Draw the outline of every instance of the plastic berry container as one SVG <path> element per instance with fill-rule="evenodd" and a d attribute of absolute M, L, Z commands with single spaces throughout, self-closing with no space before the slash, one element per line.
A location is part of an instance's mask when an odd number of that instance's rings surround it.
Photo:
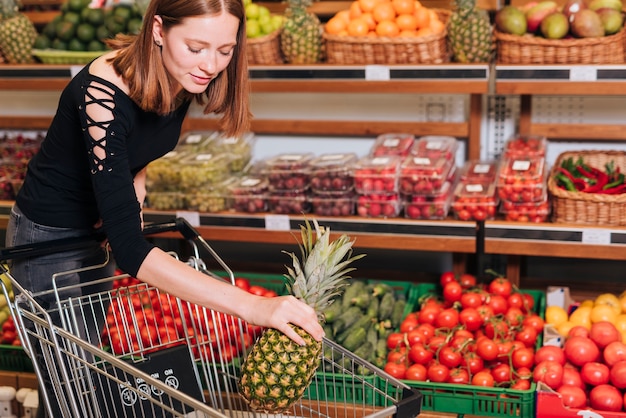
<path fill-rule="evenodd" d="M 547 139 L 545 136 L 533 135 L 524 135 L 516 134 L 507 140 L 503 152 L 503 157 L 510 158 L 545 157 L 547 145 Z"/>
<path fill-rule="evenodd" d="M 214 213 L 224 211 L 230 209 L 230 201 L 228 193 L 229 184 L 235 180 L 231 178 L 227 178 L 227 179 L 217 184 L 194 191 L 185 194 L 185 203 L 188 210 L 196 211 L 202 213 Z"/>
<path fill-rule="evenodd" d="M 185 152 L 175 150 L 169 152 L 160 158 L 152 162 L 147 166 L 146 179 L 146 188 L 150 191 L 156 192 L 159 191 L 179 191 L 180 183 L 181 179 L 180 164 L 181 159 L 185 158 L 188 154 Z"/>
<path fill-rule="evenodd" d="M 253 149 L 255 143 L 256 137 L 253 132 L 248 132 L 240 136 L 226 136 L 222 134 L 218 134 L 214 135 L 208 145 L 208 149 L 215 154 L 228 154 L 228 165 L 231 172 L 235 173 L 244 171 L 252 159 Z"/>
<path fill-rule="evenodd" d="M 398 193 L 377 194 L 362 194 L 357 196 L 356 201 L 356 209 L 357 215 L 364 217 L 377 218 L 387 218 L 399 216 L 402 206 L 401 200 Z"/>
<path fill-rule="evenodd" d="M 543 200 L 546 193 L 546 165 L 544 157 L 528 157 L 526 158 L 504 158 L 499 168 L 497 180 L 498 195 L 501 200 L 506 200 L 514 202 L 539 202 Z"/>
<path fill-rule="evenodd" d="M 415 136 L 408 133 L 385 133 L 387 134 L 382 134 L 377 137 L 370 151 L 370 156 L 374 157 L 387 156 L 391 155 L 403 157 L 409 154 L 415 140 Z"/>
<path fill-rule="evenodd" d="M 454 166 L 453 161 L 442 156 L 432 158 L 423 156 L 411 155 L 404 159 L 400 167 L 399 180 L 399 189 L 402 194 L 417 194 L 430 195 L 439 193 L 450 176 L 450 172 Z"/>
<path fill-rule="evenodd" d="M 435 220 L 441 220 L 446 218 L 449 212 L 452 198 L 452 187 L 450 182 L 446 182 L 442 188 L 438 193 L 431 195 L 416 195 L 404 196 L 403 200 L 404 212 L 405 218 L 412 219 Z"/>
<path fill-rule="evenodd" d="M 411 154 L 423 157 L 432 158 L 443 158 L 454 161 L 456 158 L 456 154 L 459 146 L 456 138 L 449 136 L 428 135 L 420 137 L 416 140 L 411 150 Z"/>
<path fill-rule="evenodd" d="M 268 208 L 267 201 L 267 195 L 269 191 L 269 183 L 264 177 L 256 176 L 245 176 L 234 181 L 228 186 L 231 203 L 231 208 L 238 212 L 253 213 L 266 212 Z"/>
<path fill-rule="evenodd" d="M 311 205 L 308 196 L 306 192 L 288 191 L 271 191 L 268 196 L 268 211 L 275 214 L 305 214 L 311 212 Z"/>
<path fill-rule="evenodd" d="M 177 144 L 176 149 L 180 151 L 197 152 L 205 152 L 209 149 L 209 145 L 213 139 L 218 133 L 215 131 L 208 130 L 204 131 L 193 131 L 184 133 L 179 139 Z"/>
<path fill-rule="evenodd" d="M 334 217 L 355 215 L 355 197 L 352 192 L 348 192 L 341 195 L 336 195 L 324 193 L 325 194 L 312 194 L 310 197 L 311 209 L 312 213 L 321 216 L 327 216 Z"/>
<path fill-rule="evenodd" d="M 312 193 L 325 194 L 337 194 L 341 195 L 354 189 L 354 183 L 351 170 L 353 164 L 357 161 L 357 157 L 355 153 L 337 153 L 335 154 L 323 154 L 313 159 L 310 164 L 311 169 L 310 174 L 310 185 Z"/>
<path fill-rule="evenodd" d="M 262 170 L 269 182 L 271 191 L 284 192 L 303 192 L 309 188 L 310 178 L 310 162 L 314 157 L 314 153 L 284 153 L 267 159 L 261 162 Z"/>
<path fill-rule="evenodd" d="M 354 181 L 354 186 L 357 193 L 362 194 L 389 194 L 398 192 L 398 173 L 401 161 L 401 157 L 397 156 L 384 156 L 378 157 L 366 156 L 358 160 L 353 166 L 352 174 Z"/>
<path fill-rule="evenodd" d="M 228 156 L 223 154 L 205 153 L 190 155 L 180 160 L 179 165 L 180 178 L 179 189 L 184 192 L 194 192 L 204 188 L 210 188 L 226 179 L 228 172 Z"/>
<path fill-rule="evenodd" d="M 468 180 L 495 181 L 498 174 L 498 170 L 499 164 L 497 160 L 478 160 L 470 160 L 465 162 L 459 173 L 459 179 L 463 181 Z"/>
<path fill-rule="evenodd" d="M 147 190 L 146 195 L 146 206 L 152 209 L 164 211 L 173 210 L 182 210 L 187 208 L 185 200 L 185 194 L 177 191 L 153 191 Z"/>
<path fill-rule="evenodd" d="M 489 181 L 477 181 L 459 181 L 456 186 L 453 195 L 451 207 L 455 219 L 466 221 L 476 221 L 491 220 L 495 219 L 497 209 L 498 201 L 495 184 Z"/>
<path fill-rule="evenodd" d="M 531 222 L 538 223 L 547 221 L 551 211 L 551 207 L 547 193 L 542 201 L 534 202 L 519 202 L 519 203 L 501 200 L 499 212 L 503 214 L 505 221 Z"/>

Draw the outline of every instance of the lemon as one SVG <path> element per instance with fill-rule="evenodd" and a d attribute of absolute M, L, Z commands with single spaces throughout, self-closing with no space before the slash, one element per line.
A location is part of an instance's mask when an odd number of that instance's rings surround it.
<path fill-rule="evenodd" d="M 560 335 L 566 337 L 569 333 L 572 328 L 576 325 L 568 320 L 564 322 L 557 326 L 557 330 Z"/>
<path fill-rule="evenodd" d="M 579 306 L 583 306 L 593 307 L 595 304 L 593 300 L 589 299 L 582 301 Z"/>
<path fill-rule="evenodd" d="M 578 307 L 569 317 L 569 321 L 576 325 L 580 325 L 586 327 L 584 328 L 591 329 L 591 312 L 593 308 L 587 306 Z"/>
<path fill-rule="evenodd" d="M 591 322 L 594 323 L 604 321 L 612 322 L 613 324 L 618 315 L 612 306 L 607 304 L 597 304 L 591 309 L 590 318 Z"/>
<path fill-rule="evenodd" d="M 546 323 L 553 325 L 557 327 L 568 320 L 568 315 L 564 308 L 556 305 L 551 305 L 546 308 L 545 315 Z"/>
<path fill-rule="evenodd" d="M 622 314 L 622 308 L 621 303 L 619 299 L 615 294 L 609 293 L 605 293 L 598 296 L 594 301 L 594 305 L 607 305 L 611 307 L 617 315 Z"/>
<path fill-rule="evenodd" d="M 621 332 L 626 332 L 626 314 L 620 314 L 615 318 L 614 323 L 617 329 Z"/>

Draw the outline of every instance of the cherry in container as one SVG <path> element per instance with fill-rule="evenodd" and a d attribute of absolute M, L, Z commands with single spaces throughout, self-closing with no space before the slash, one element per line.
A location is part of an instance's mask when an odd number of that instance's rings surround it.
<path fill-rule="evenodd" d="M 515 134 L 506 141 L 503 152 L 503 158 L 515 158 L 538 157 L 546 157 L 547 139 L 545 136 L 535 135 L 527 135 Z"/>
<path fill-rule="evenodd" d="M 386 156 L 391 155 L 404 157 L 409 154 L 415 140 L 415 136 L 407 133 L 385 133 L 387 134 L 382 134 L 377 137 L 370 151 L 370 156 L 375 157 Z"/>
<path fill-rule="evenodd" d="M 546 193 L 545 197 L 542 201 L 536 202 L 519 202 L 519 203 L 503 200 L 500 204 L 500 213 L 503 213 L 505 221 L 530 222 L 538 223 L 547 221 L 551 211 L 550 201 Z"/>
<path fill-rule="evenodd" d="M 440 220 L 445 219 L 449 212 L 452 196 L 452 187 L 450 182 L 446 182 L 439 192 L 429 195 L 407 195 L 403 196 L 404 216 L 409 219 Z"/>
<path fill-rule="evenodd" d="M 456 155 L 458 148 L 458 142 L 456 138 L 449 136 L 428 135 L 420 137 L 416 140 L 411 150 L 411 154 L 429 158 L 444 158 L 452 161 L 456 159 Z"/>
<path fill-rule="evenodd" d="M 333 154 L 323 154 L 313 159 L 310 164 L 310 185 L 312 193 L 320 193 L 343 194 L 354 189 L 354 183 L 352 175 L 352 165 L 357 161 L 357 157 L 355 153 L 335 153 Z"/>
<path fill-rule="evenodd" d="M 494 182 L 473 180 L 475 181 L 459 181 L 454 191 L 451 207 L 453 213 L 456 219 L 466 221 L 476 221 L 491 220 L 495 219 L 498 201 Z"/>
<path fill-rule="evenodd" d="M 300 191 L 271 191 L 268 196 L 268 211 L 275 214 L 305 214 L 310 212 L 311 206 L 307 193 Z"/>
<path fill-rule="evenodd" d="M 401 158 L 397 156 L 387 156 L 377 157 L 365 156 L 353 164 L 352 174 L 354 181 L 354 186 L 357 193 L 362 194 L 392 194 L 398 192 L 398 174 Z"/>
<path fill-rule="evenodd" d="M 244 176 L 233 181 L 228 188 L 232 209 L 238 212 L 253 213 L 265 212 L 269 209 L 267 200 L 269 189 L 269 183 L 264 177 L 258 176 Z"/>
<path fill-rule="evenodd" d="M 337 217 L 354 215 L 355 211 L 355 195 L 351 192 L 347 192 L 342 195 L 326 194 L 314 194 L 310 196 L 311 209 L 314 214 L 321 216 Z"/>
<path fill-rule="evenodd" d="M 357 196 L 356 203 L 356 210 L 358 215 L 363 217 L 380 218 L 398 217 L 401 210 L 401 200 L 398 193 L 386 193 L 381 194 L 375 193 L 369 194 L 361 194 Z"/>
<path fill-rule="evenodd" d="M 283 153 L 267 159 L 261 162 L 263 173 L 269 181 L 271 191 L 294 192 L 302 192 L 308 189 L 310 184 L 310 162 L 314 157 L 314 153 Z"/>
<path fill-rule="evenodd" d="M 439 193 L 445 183 L 449 178 L 454 165 L 453 161 L 441 156 L 432 158 L 423 156 L 412 155 L 405 158 L 401 164 L 399 176 L 399 189 L 402 194 L 421 194 L 430 195 Z"/>
<path fill-rule="evenodd" d="M 474 160 L 470 160 L 465 162 L 459 173 L 459 178 L 461 181 L 470 180 L 474 180 L 491 182 L 495 180 L 498 174 L 498 170 L 499 164 L 498 160 L 484 160 L 476 159 Z"/>
<path fill-rule="evenodd" d="M 546 194 L 546 165 L 544 157 L 528 157 L 524 158 L 504 158 L 500 166 L 497 181 L 497 192 L 500 199 L 515 202 L 539 202 L 543 200 Z"/>

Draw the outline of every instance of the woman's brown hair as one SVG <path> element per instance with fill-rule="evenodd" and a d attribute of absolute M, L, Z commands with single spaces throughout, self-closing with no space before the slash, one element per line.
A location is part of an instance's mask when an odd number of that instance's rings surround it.
<path fill-rule="evenodd" d="M 237 45 L 234 49 L 232 58 L 228 66 L 209 85 L 206 91 L 200 94 L 181 93 L 184 99 L 195 98 L 198 103 L 204 105 L 204 114 L 216 113 L 221 115 L 220 124 L 225 134 L 229 136 L 237 136 L 249 129 L 250 118 L 248 69 L 246 51 L 246 35 L 244 6 L 241 0 L 152 0 L 144 15 L 144 25 L 137 36 L 119 35 L 107 43 L 112 49 L 119 49 L 119 53 L 111 60 L 113 67 L 129 86 L 129 95 L 142 109 L 166 115 L 177 107 L 179 97 L 171 95 L 171 81 L 164 67 L 159 47 L 155 45 L 152 33 L 152 23 L 156 15 L 161 16 L 165 30 L 182 23 L 184 18 L 209 14 L 216 15 L 224 11 L 238 18 L 240 22 L 237 37 Z"/>

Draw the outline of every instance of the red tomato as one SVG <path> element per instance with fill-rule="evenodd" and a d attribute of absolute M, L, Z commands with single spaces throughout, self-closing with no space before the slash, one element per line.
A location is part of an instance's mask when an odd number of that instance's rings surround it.
<path fill-rule="evenodd" d="M 452 308 L 448 308 L 441 311 L 437 316 L 435 320 L 435 326 L 440 328 L 444 328 L 451 329 L 455 327 L 459 324 L 459 313 L 456 309 Z"/>
<path fill-rule="evenodd" d="M 523 367 L 531 368 L 534 364 L 534 349 L 526 347 L 514 350 L 511 356 L 512 365 L 516 369 Z"/>
<path fill-rule="evenodd" d="M 488 290 L 491 294 L 503 296 L 504 298 L 508 298 L 512 292 L 512 286 L 511 282 L 507 279 L 503 277 L 500 277 L 493 280 L 488 286 Z"/>
<path fill-rule="evenodd" d="M 409 346 L 410 347 L 416 344 L 420 343 L 424 343 L 428 340 L 426 336 L 421 330 L 417 329 L 413 329 L 408 332 L 406 332 L 406 340 Z M 401 331 L 402 333 L 402 328 Z"/>
<path fill-rule="evenodd" d="M 555 361 L 543 361 L 536 366 L 533 372 L 533 380 L 536 382 L 542 382 L 551 388 L 556 390 L 560 386 L 562 381 L 563 371 L 563 366 Z"/>
<path fill-rule="evenodd" d="M 481 340 L 477 341 L 476 346 L 476 353 L 482 358 L 487 361 L 490 361 L 496 359 L 499 353 L 498 346 L 492 339 L 488 338 L 482 338 Z"/>
<path fill-rule="evenodd" d="M 470 375 L 467 369 L 463 368 L 455 368 L 450 371 L 447 383 L 458 384 L 470 384 Z"/>
<path fill-rule="evenodd" d="M 469 352 L 464 355 L 462 359 L 461 366 L 464 367 L 473 375 L 484 369 L 484 360 L 474 352 Z"/>
<path fill-rule="evenodd" d="M 510 388 L 516 390 L 529 390 L 531 386 L 530 380 L 526 379 L 517 379 L 511 384 Z"/>
<path fill-rule="evenodd" d="M 431 324 L 420 324 L 416 329 L 415 331 L 418 331 L 424 334 L 427 339 L 432 338 L 435 334 L 435 327 Z"/>
<path fill-rule="evenodd" d="M 458 281 L 453 281 L 446 284 L 443 289 L 443 297 L 445 301 L 452 303 L 460 301 L 462 295 L 463 289 Z"/>
<path fill-rule="evenodd" d="M 447 381 L 450 373 L 449 369 L 445 366 L 439 363 L 435 362 L 428 367 L 427 372 L 428 378 L 431 382 L 442 383 Z"/>
<path fill-rule="evenodd" d="M 610 370 L 610 381 L 612 385 L 620 389 L 626 389 L 626 361 L 619 361 L 612 366 Z"/>
<path fill-rule="evenodd" d="M 279 294 L 275 291 L 270 289 L 266 289 L 264 296 L 267 297 L 277 297 L 278 295 Z"/>
<path fill-rule="evenodd" d="M 408 317 L 403 320 L 400 325 L 400 332 L 405 333 L 407 333 L 413 330 L 418 327 L 419 323 L 417 317 L 417 316 L 413 317 Z"/>
<path fill-rule="evenodd" d="M 591 328 L 589 331 L 589 337 L 598 347 L 601 351 L 605 347 L 612 342 L 617 341 L 621 341 L 621 334 L 617 329 L 614 324 L 608 321 L 600 321 L 592 324 Z"/>
<path fill-rule="evenodd" d="M 555 346 L 541 346 L 535 353 L 535 364 L 548 360 L 557 362 L 562 365 L 565 365 L 566 361 L 565 353 L 562 348 Z"/>
<path fill-rule="evenodd" d="M 486 387 L 494 387 L 494 378 L 488 370 L 482 370 L 477 373 L 472 377 L 471 382 L 472 385 Z"/>
<path fill-rule="evenodd" d="M 418 314 L 418 320 L 420 324 L 429 324 L 433 325 L 435 322 L 437 316 L 442 309 L 441 307 L 433 305 L 429 305 L 422 307 Z"/>
<path fill-rule="evenodd" d="M 386 372 L 392 376 L 398 379 L 405 379 L 407 370 L 407 366 L 402 363 L 387 362 L 384 367 L 384 371 Z"/>
<path fill-rule="evenodd" d="M 469 291 L 463 293 L 460 300 L 461 306 L 464 308 L 476 308 L 480 307 L 483 303 L 483 297 L 480 293 L 473 291 Z"/>
<path fill-rule="evenodd" d="M 404 333 L 396 332 L 392 332 L 387 338 L 387 348 L 390 350 L 394 350 L 398 348 L 406 345 L 405 342 L 405 335 Z"/>
<path fill-rule="evenodd" d="M 439 281 L 441 286 L 444 287 L 447 283 L 451 282 L 456 281 L 456 276 L 454 272 L 450 271 L 446 271 L 441 274 L 440 277 Z"/>
<path fill-rule="evenodd" d="M 527 326 L 523 326 L 521 330 L 519 330 L 515 336 L 516 340 L 521 342 L 527 347 L 534 347 L 536 343 L 537 339 L 537 332 L 534 327 Z"/>
<path fill-rule="evenodd" d="M 264 296 L 267 291 L 267 289 L 259 285 L 251 285 L 248 290 L 250 293 L 261 296 Z"/>
<path fill-rule="evenodd" d="M 564 406 L 566 407 L 580 409 L 585 407 L 587 402 L 587 397 L 585 391 L 581 388 L 577 386 L 569 385 L 562 385 L 556 390 L 560 394 Z"/>
<path fill-rule="evenodd" d="M 415 381 L 427 381 L 427 368 L 422 364 L 411 364 L 407 369 L 405 373 L 405 379 Z"/>
<path fill-rule="evenodd" d="M 571 337 L 566 340 L 563 350 L 567 361 L 577 366 L 581 366 L 590 362 L 597 361 L 600 356 L 600 351 L 595 343 L 591 339 L 582 337 Z"/>
<path fill-rule="evenodd" d="M 510 383 L 513 379 L 513 374 L 510 366 L 506 363 L 502 363 L 497 365 L 491 369 L 491 373 L 494 379 L 495 384 L 500 385 L 506 383 Z"/>
<path fill-rule="evenodd" d="M 583 382 L 592 386 L 596 386 L 609 383 L 609 368 L 605 364 L 597 362 L 590 362 L 584 364 L 581 368 L 581 372 L 580 372 Z"/>
<path fill-rule="evenodd" d="M 434 353 L 422 344 L 418 343 L 413 345 L 409 348 L 408 355 L 409 359 L 414 363 L 424 365 L 428 364 L 434 357 Z"/>
<path fill-rule="evenodd" d="M 510 304 L 508 309 L 504 315 L 504 317 L 508 324 L 512 326 L 516 326 L 520 325 L 526 316 L 522 310 L 518 307 L 510 306 Z"/>
<path fill-rule="evenodd" d="M 567 335 L 567 338 L 578 336 L 588 338 L 589 334 L 589 330 L 584 326 L 580 325 L 576 325 L 570 329 Z"/>
<path fill-rule="evenodd" d="M 477 282 L 477 280 L 475 276 L 466 272 L 459 277 L 459 281 L 461 285 L 464 289 L 468 289 L 476 286 Z"/>
<path fill-rule="evenodd" d="M 485 334 L 488 338 L 493 339 L 497 339 L 506 338 L 509 333 L 509 327 L 507 323 L 503 320 L 498 318 L 498 319 L 495 318 L 485 324 L 484 329 Z"/>
<path fill-rule="evenodd" d="M 586 389 L 586 386 L 582 379 L 582 378 L 578 369 L 573 367 L 564 367 L 562 381 L 562 385 L 575 386 L 579 387 L 582 389 Z"/>
<path fill-rule="evenodd" d="M 462 357 L 460 353 L 452 348 L 453 347 L 445 346 L 441 348 L 438 354 L 438 359 L 440 363 L 450 369 L 458 367 L 461 363 Z"/>
<path fill-rule="evenodd" d="M 615 412 L 619 412 L 622 410 L 623 402 L 623 398 L 619 390 L 613 386 L 604 384 L 606 385 L 600 385 L 592 388 L 589 394 L 589 404 L 592 408 L 605 411 Z"/>
<path fill-rule="evenodd" d="M 621 361 L 626 360 L 626 344 L 620 341 L 614 341 L 606 346 L 602 354 L 605 363 L 610 367 Z"/>
<path fill-rule="evenodd" d="M 250 287 L 251 287 L 250 282 L 248 279 L 240 277 L 235 277 L 235 285 L 240 288 L 246 291 L 249 291 Z"/>
<path fill-rule="evenodd" d="M 505 314 L 508 309 L 508 304 L 506 298 L 501 295 L 495 294 L 490 296 L 489 296 L 486 304 L 492 309 L 494 314 L 497 315 Z"/>
<path fill-rule="evenodd" d="M 539 315 L 535 314 L 530 314 L 525 317 L 522 322 L 522 325 L 529 326 L 530 326 L 536 330 L 538 334 L 542 333 L 544 328 L 545 322 Z"/>
<path fill-rule="evenodd" d="M 510 308 L 513 307 L 522 310 L 525 301 L 524 297 L 521 293 L 517 292 L 513 292 L 507 299 L 507 301 Z"/>
<path fill-rule="evenodd" d="M 482 320 L 480 314 L 475 308 L 469 307 L 462 310 L 459 315 L 459 322 L 469 331 L 475 331 L 479 329 L 482 325 Z"/>

